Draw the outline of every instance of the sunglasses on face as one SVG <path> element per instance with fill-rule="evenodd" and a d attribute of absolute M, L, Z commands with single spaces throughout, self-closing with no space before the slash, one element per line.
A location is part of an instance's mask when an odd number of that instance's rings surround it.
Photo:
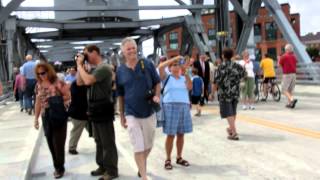
<path fill-rule="evenodd" d="M 40 72 L 36 74 L 39 76 L 43 76 L 47 74 L 46 73 L 45 70 L 44 72 Z"/>

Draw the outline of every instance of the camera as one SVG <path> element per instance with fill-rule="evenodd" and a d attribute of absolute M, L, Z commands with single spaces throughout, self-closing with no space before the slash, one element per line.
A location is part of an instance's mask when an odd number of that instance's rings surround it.
<path fill-rule="evenodd" d="M 161 109 L 160 104 L 153 101 L 153 97 L 155 96 L 155 92 L 152 90 L 148 90 L 146 93 L 145 97 L 148 102 L 151 106 L 152 108 L 155 112 L 159 112 Z"/>
<path fill-rule="evenodd" d="M 84 62 L 88 62 L 88 55 L 83 53 L 81 53 L 84 57 Z M 75 56 L 75 61 L 77 61 L 78 55 Z"/>
<path fill-rule="evenodd" d="M 185 63 L 185 59 L 183 58 L 182 57 L 179 61 L 179 65 L 184 65 Z"/>

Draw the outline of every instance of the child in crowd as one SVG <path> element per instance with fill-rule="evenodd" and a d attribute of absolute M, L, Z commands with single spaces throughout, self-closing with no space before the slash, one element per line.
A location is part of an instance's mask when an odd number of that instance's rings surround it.
<path fill-rule="evenodd" d="M 203 98 L 204 92 L 204 84 L 202 78 L 198 76 L 198 70 L 196 68 L 192 68 L 192 81 L 193 87 L 191 93 L 191 99 L 192 105 L 196 106 L 197 112 L 195 115 L 196 116 L 201 116 L 201 108 L 200 101 L 202 96 Z"/>

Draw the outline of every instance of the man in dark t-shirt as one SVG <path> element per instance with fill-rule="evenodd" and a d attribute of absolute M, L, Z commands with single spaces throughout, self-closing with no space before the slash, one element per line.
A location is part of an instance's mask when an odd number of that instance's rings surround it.
<path fill-rule="evenodd" d="M 99 48 L 94 45 L 89 45 L 84 49 L 83 54 L 77 54 L 77 67 L 79 74 L 79 78 L 77 78 L 77 85 L 83 85 L 90 86 L 87 92 L 88 106 L 88 117 L 91 122 L 93 122 L 94 136 L 96 144 L 96 162 L 99 168 L 91 172 L 91 176 L 103 176 L 102 179 L 113 179 L 118 177 L 118 157 L 115 139 L 115 135 L 113 122 L 114 118 L 114 109 L 112 97 L 112 69 L 107 65 L 103 64 Z M 95 67 L 89 74 L 84 67 L 84 59 L 86 58 L 91 66 Z"/>

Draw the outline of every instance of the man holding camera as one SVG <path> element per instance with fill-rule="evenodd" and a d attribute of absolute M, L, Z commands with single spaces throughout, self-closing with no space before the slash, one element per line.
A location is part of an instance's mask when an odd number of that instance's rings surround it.
<path fill-rule="evenodd" d="M 156 124 L 155 108 L 160 101 L 160 79 L 153 64 L 151 62 L 144 60 L 139 60 L 137 54 L 137 45 L 133 38 L 125 38 L 120 45 L 126 62 L 118 68 L 116 79 L 120 110 L 121 125 L 128 130 L 132 145 L 133 143 L 135 160 L 139 170 L 138 175 L 142 177 L 143 180 L 147 180 L 146 171 L 147 158 L 152 148 L 155 134 Z"/>
<path fill-rule="evenodd" d="M 117 178 L 118 176 L 118 156 L 115 141 L 115 135 L 113 122 L 114 120 L 114 110 L 112 94 L 112 71 L 110 67 L 102 62 L 102 58 L 100 54 L 100 49 L 94 45 L 89 45 L 84 49 L 83 54 L 77 54 L 76 60 L 79 78 L 77 78 L 77 84 L 89 86 L 87 91 L 88 107 L 88 118 L 93 124 L 95 143 L 96 141 L 96 162 L 99 168 L 91 172 L 91 176 L 103 176 L 99 179 L 107 180 Z M 89 74 L 84 67 L 84 61 L 87 61 L 93 68 Z"/>

